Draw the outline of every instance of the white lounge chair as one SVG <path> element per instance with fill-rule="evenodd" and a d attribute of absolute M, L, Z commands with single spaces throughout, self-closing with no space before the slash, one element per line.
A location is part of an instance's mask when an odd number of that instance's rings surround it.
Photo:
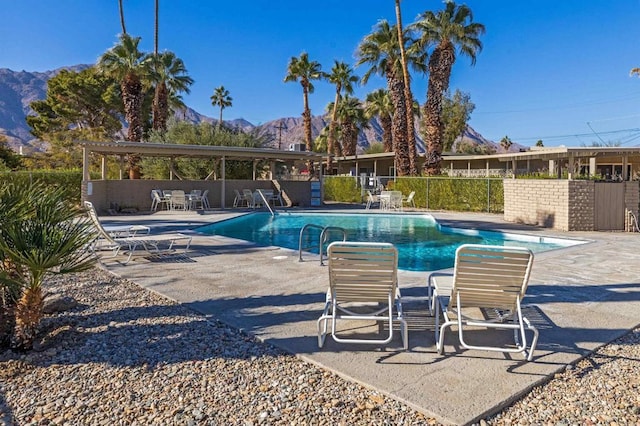
<path fill-rule="evenodd" d="M 415 208 L 415 204 L 414 199 L 415 195 L 415 191 L 411 191 L 409 195 L 405 198 L 404 196 L 402 199 L 402 205 L 405 206 L 405 205 Z"/>
<path fill-rule="evenodd" d="M 112 252 L 112 258 L 123 252 L 129 257 L 122 263 L 127 264 L 135 253 L 147 256 L 163 254 L 175 252 L 174 245 L 180 240 L 185 244 L 184 253 L 186 253 L 191 243 L 192 237 L 188 235 L 177 233 L 153 235 L 138 235 L 122 237 L 114 237 L 101 223 L 92 202 L 85 201 L 84 204 L 88 215 L 95 227 L 97 234 L 96 238 L 90 248 L 95 253 L 106 250 Z"/>
<path fill-rule="evenodd" d="M 327 292 L 324 310 L 318 321 L 318 341 L 319 347 L 323 346 L 328 330 L 328 323 L 331 322 L 331 335 L 336 342 L 345 343 L 361 343 L 383 345 L 390 343 L 393 338 L 393 321 L 400 323 L 401 335 L 404 349 L 408 348 L 408 338 L 407 325 L 403 316 L 400 292 L 397 282 L 398 253 L 395 247 L 389 243 L 347 242 L 333 242 L 328 247 L 329 288 Z M 344 320 L 387 322 L 388 332 L 387 337 L 376 339 L 338 336 L 337 323 Z"/>
<path fill-rule="evenodd" d="M 429 292 L 433 297 L 432 303 L 435 307 L 435 324 L 436 348 L 441 355 L 444 351 L 444 336 L 447 328 L 457 325 L 460 343 L 463 348 L 502 352 L 522 353 L 530 362 L 538 340 L 538 331 L 522 313 L 521 301 L 526 291 L 533 261 L 533 254 L 529 249 L 518 247 L 496 246 L 467 244 L 459 247 L 456 252 L 454 274 L 432 273 L 428 280 Z M 514 331 L 515 345 L 502 346 L 469 344 L 465 338 L 470 328 L 478 327 L 492 329 L 509 329 Z M 533 331 L 533 339 L 528 351 L 525 329 Z M 444 318 L 444 323 L 440 326 L 440 310 Z"/>

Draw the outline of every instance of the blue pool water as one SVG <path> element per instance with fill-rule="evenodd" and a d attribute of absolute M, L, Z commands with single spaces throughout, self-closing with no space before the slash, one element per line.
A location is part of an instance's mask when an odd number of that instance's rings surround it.
<path fill-rule="evenodd" d="M 219 235 L 253 242 L 265 246 L 275 246 L 298 250 L 300 231 L 307 224 L 313 224 L 322 227 L 330 226 L 344 228 L 347 233 L 347 241 L 392 242 L 399 250 L 399 268 L 404 270 L 423 271 L 430 271 L 453 267 L 455 251 L 461 244 L 469 243 L 528 247 L 535 253 L 564 247 L 583 242 L 579 241 L 544 238 L 524 235 L 443 227 L 439 225 L 432 216 L 423 214 L 388 215 L 380 214 L 289 213 L 284 213 L 272 216 L 268 213 L 257 212 L 212 224 L 197 229 L 198 232 L 209 235 Z M 302 247 L 313 247 L 310 252 L 318 253 L 320 230 L 313 229 L 305 233 Z M 342 239 L 342 234 L 338 232 L 330 232 L 329 242 Z"/>

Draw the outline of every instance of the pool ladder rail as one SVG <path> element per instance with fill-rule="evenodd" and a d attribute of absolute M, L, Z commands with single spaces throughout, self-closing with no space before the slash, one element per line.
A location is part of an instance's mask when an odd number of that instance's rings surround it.
<path fill-rule="evenodd" d="M 256 191 L 262 199 L 263 201 L 264 206 L 266 206 L 270 212 L 272 217 L 275 216 L 275 213 L 265 195 L 261 189 L 257 189 Z"/>
<path fill-rule="evenodd" d="M 312 229 L 321 230 L 320 234 L 318 250 L 320 257 L 320 265 L 324 265 L 323 260 L 324 260 L 323 245 L 328 241 L 330 232 L 340 232 L 342 235 L 342 241 L 346 241 L 347 236 L 347 232 L 344 228 L 333 226 L 327 226 L 323 227 L 319 225 L 313 224 L 307 224 L 302 227 L 300 232 L 299 239 L 299 262 L 303 262 L 303 258 L 302 254 L 303 250 L 307 250 L 313 248 L 313 246 L 303 247 L 303 237 L 306 230 Z"/>

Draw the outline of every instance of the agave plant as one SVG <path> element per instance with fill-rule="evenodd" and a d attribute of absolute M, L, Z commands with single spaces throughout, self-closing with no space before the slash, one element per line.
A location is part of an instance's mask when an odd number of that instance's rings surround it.
<path fill-rule="evenodd" d="M 61 274 L 84 271 L 92 267 L 95 262 L 94 256 L 84 248 L 94 237 L 90 231 L 91 225 L 79 206 L 71 205 L 64 197 L 64 189 L 50 187 L 40 183 L 33 184 L 10 185 L 0 189 L 0 214 L 3 218 L 0 228 L 0 285 L 3 290 L 3 322 L 14 326 L 10 344 L 13 348 L 26 350 L 32 347 L 41 320 L 44 300 L 43 283 L 49 274 Z M 6 319 L 13 312 L 13 321 Z"/>

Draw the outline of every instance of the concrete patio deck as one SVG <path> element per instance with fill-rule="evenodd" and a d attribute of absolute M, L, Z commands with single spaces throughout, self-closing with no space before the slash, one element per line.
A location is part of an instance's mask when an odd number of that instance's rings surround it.
<path fill-rule="evenodd" d="M 308 255 L 305 262 L 298 262 L 298 252 L 272 247 L 258 247 L 250 243 L 216 236 L 194 235 L 189 258 L 179 257 L 158 262 L 139 258 L 126 265 L 110 260 L 105 261 L 107 269 L 144 287 L 176 300 L 211 318 L 218 319 L 349 379 L 378 390 L 446 423 L 469 424 L 498 411 L 554 374 L 599 347 L 622 335 L 640 323 L 640 234 L 583 232 L 558 232 L 504 222 L 499 215 L 430 212 L 440 223 L 452 226 L 588 240 L 586 244 L 536 255 L 525 305 L 525 314 L 540 329 L 540 339 L 533 362 L 525 362 L 521 356 L 459 349 L 455 333 L 448 333 L 444 357 L 436 353 L 434 342 L 434 320 L 427 313 L 426 273 L 399 271 L 399 281 L 409 325 L 409 351 L 402 351 L 399 333 L 388 347 L 336 344 L 329 337 L 323 349 L 318 349 L 316 323 L 321 312 L 328 283 L 327 268 L 319 265 L 317 256 Z M 198 214 L 194 212 L 160 212 L 150 215 L 102 217 L 103 224 L 129 223 L 150 226 L 153 233 L 188 230 L 237 215 L 237 211 L 226 210 Z"/>

